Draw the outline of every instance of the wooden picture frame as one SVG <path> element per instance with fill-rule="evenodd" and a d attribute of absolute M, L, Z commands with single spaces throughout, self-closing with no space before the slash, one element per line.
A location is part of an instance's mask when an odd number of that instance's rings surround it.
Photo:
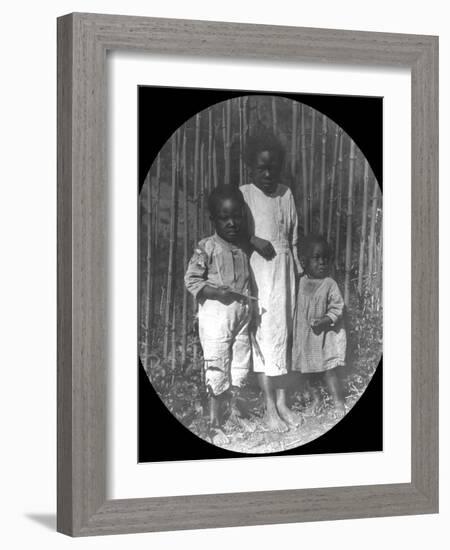
<path fill-rule="evenodd" d="M 75 536 L 251 525 L 412 514 L 436 513 L 438 509 L 438 37 L 348 31 L 75 13 L 58 18 L 58 485 L 57 530 Z M 188 50 L 192 56 L 242 57 L 268 60 L 396 66 L 411 69 L 412 134 L 412 310 L 411 479 L 410 483 L 115 500 L 107 500 L 106 444 L 107 328 L 107 234 L 108 188 L 106 169 L 106 51 L 124 49 L 157 54 L 181 55 Z"/>

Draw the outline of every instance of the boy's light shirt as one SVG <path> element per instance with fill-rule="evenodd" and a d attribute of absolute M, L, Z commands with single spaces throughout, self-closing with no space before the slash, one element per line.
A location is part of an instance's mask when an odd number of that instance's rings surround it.
<path fill-rule="evenodd" d="M 243 294 L 249 294 L 249 285 L 250 281 L 249 270 L 249 263 L 247 254 L 241 247 L 228 242 L 221 238 L 216 234 L 201 240 L 196 248 L 188 266 L 185 276 L 185 284 L 188 291 L 195 297 L 210 282 L 214 286 L 226 286 L 233 290 Z"/>

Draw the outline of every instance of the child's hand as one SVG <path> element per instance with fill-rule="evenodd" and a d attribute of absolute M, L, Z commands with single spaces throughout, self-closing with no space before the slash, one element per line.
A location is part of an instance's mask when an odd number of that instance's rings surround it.
<path fill-rule="evenodd" d="M 208 299 L 217 300 L 227 305 L 234 301 L 240 297 L 232 291 L 233 290 L 226 286 L 217 287 L 205 286 L 203 289 L 203 296 Z"/>
<path fill-rule="evenodd" d="M 332 319 L 328 316 L 326 315 L 318 319 L 316 319 L 311 322 L 311 326 L 315 334 L 318 334 L 324 330 L 332 324 Z"/>
<path fill-rule="evenodd" d="M 263 257 L 267 260 L 273 259 L 277 255 L 271 243 L 264 239 L 254 236 L 252 236 L 250 240 L 251 244 L 256 251 Z"/>
<path fill-rule="evenodd" d="M 233 301 L 237 298 L 237 296 L 229 287 L 225 286 L 222 286 L 216 289 L 217 297 L 216 299 L 225 303 L 225 302 L 229 303 Z"/>

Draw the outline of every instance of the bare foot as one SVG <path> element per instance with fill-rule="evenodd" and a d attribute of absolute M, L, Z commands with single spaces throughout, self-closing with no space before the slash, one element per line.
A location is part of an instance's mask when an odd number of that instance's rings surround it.
<path fill-rule="evenodd" d="M 220 428 L 216 427 L 210 429 L 210 438 L 212 443 L 217 446 L 222 446 L 228 444 L 230 441 L 228 437 L 226 435 Z"/>
<path fill-rule="evenodd" d="M 256 426 L 254 423 L 249 420 L 242 418 L 240 419 L 240 423 L 241 425 L 243 430 L 248 433 L 254 433 L 256 430 Z"/>
<path fill-rule="evenodd" d="M 228 420 L 231 424 L 235 426 L 240 430 L 244 431 L 248 433 L 252 433 L 256 431 L 256 426 L 249 420 L 244 418 L 239 414 L 235 415 L 234 416 L 232 412 Z"/>
<path fill-rule="evenodd" d="M 238 427 L 238 428 L 247 432 L 255 432 L 255 426 L 250 421 L 245 418 L 241 412 L 235 405 L 231 407 L 230 415 L 228 421 L 232 424 Z"/>
<path fill-rule="evenodd" d="M 300 426 L 303 422 L 303 418 L 299 415 L 295 413 L 291 410 L 285 405 L 281 404 L 277 404 L 277 408 L 280 416 L 289 426 L 296 428 Z"/>
<path fill-rule="evenodd" d="M 288 431 L 289 429 L 288 425 L 284 421 L 278 414 L 276 411 L 266 411 L 264 417 L 264 421 L 267 425 L 268 429 L 273 432 L 282 433 Z"/>
<path fill-rule="evenodd" d="M 312 399 L 310 407 L 313 414 L 315 415 L 319 413 L 320 412 L 320 408 L 322 404 L 322 400 L 321 400 L 319 392 L 315 389 L 313 389 L 312 392 Z"/>
<path fill-rule="evenodd" d="M 346 414 L 346 410 L 344 402 L 336 400 L 335 402 L 334 411 L 337 418 L 341 419 Z"/>

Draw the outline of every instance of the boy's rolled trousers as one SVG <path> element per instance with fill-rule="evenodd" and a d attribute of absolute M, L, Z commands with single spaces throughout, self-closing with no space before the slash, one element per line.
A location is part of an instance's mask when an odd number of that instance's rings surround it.
<path fill-rule="evenodd" d="M 249 301 L 244 298 L 226 301 L 199 299 L 199 336 L 203 351 L 205 366 L 205 383 L 209 391 L 218 396 L 228 390 L 230 386 L 241 387 L 248 375 L 251 357 L 248 330 L 250 319 L 250 308 Z M 247 255 L 241 248 L 228 242 L 215 234 L 200 241 L 189 264 L 185 277 L 186 288 L 195 296 L 206 286 L 210 285 L 218 288 L 225 287 L 244 295 L 249 295 L 249 272 Z"/>

